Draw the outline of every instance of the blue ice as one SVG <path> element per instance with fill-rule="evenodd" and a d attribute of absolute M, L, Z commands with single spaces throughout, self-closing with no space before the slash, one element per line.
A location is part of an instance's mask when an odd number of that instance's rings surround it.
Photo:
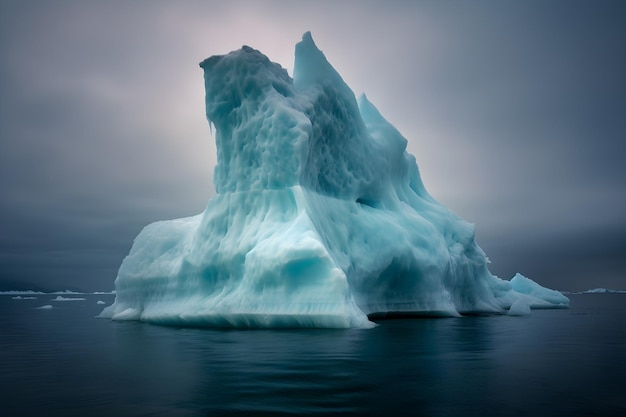
<path fill-rule="evenodd" d="M 505 313 L 514 305 L 513 314 L 526 314 L 530 308 L 568 307 L 569 300 L 557 291 L 549 290 L 518 274 L 510 282 L 490 274 L 485 254 L 475 241 L 474 228 L 428 194 L 422 182 L 415 157 L 406 151 L 407 141 L 363 95 L 358 99 L 306 33 L 296 46 L 294 76 L 250 46 L 203 61 L 207 119 L 216 127 L 217 163 L 213 177 L 217 194 L 209 201 L 205 211 L 197 216 L 149 224 L 137 237 L 128 256 L 124 259 L 115 282 L 116 300 L 101 315 L 118 320 L 139 320 L 165 324 L 220 327 L 285 327 L 366 328 L 374 325 L 370 318 L 398 314 L 453 316 L 474 313 Z"/>

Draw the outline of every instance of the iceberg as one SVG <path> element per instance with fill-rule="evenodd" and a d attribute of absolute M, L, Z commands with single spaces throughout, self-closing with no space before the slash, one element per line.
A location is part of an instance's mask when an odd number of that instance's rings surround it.
<path fill-rule="evenodd" d="M 517 315 L 529 308 L 567 307 L 570 301 L 557 291 L 547 289 L 520 275 L 508 282 L 489 273 L 487 256 L 475 241 L 474 226 L 457 216 L 425 191 L 415 157 L 406 151 L 407 141 L 363 94 L 358 100 L 307 32 L 295 48 L 294 79 L 279 65 L 251 47 L 208 58 L 199 65 L 204 71 L 207 119 L 216 129 L 217 163 L 214 172 L 215 196 L 209 200 L 204 212 L 193 217 L 157 222 L 146 226 L 136 238 L 128 256 L 123 261 L 115 281 L 116 301 L 99 315 L 116 320 L 137 320 L 170 325 L 222 327 L 284 327 L 365 328 L 375 326 L 371 319 L 395 315 L 448 316 L 483 313 L 505 314 L 514 304 Z"/>

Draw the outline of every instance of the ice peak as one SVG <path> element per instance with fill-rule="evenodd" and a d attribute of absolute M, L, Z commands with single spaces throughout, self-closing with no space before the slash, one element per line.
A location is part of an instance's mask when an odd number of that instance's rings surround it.
<path fill-rule="evenodd" d="M 362 93 L 359 97 L 357 101 L 360 113 L 363 118 L 368 120 L 374 120 L 378 121 L 384 118 L 383 117 L 378 110 L 368 99 L 365 93 Z"/>
<path fill-rule="evenodd" d="M 215 188 L 218 193 L 256 189 L 274 189 L 294 185 L 297 181 L 298 154 L 293 148 L 302 134 L 299 119 L 299 113 L 291 102 L 295 93 L 288 72 L 278 64 L 272 62 L 259 51 L 247 46 L 225 55 L 213 56 L 199 64 L 204 71 L 206 116 L 216 127 L 216 141 L 218 160 L 214 173 Z"/>
<path fill-rule="evenodd" d="M 314 42 L 310 31 L 306 31 L 303 35 L 302 38 L 302 42 L 309 43 L 315 46 L 315 44 Z"/>
<path fill-rule="evenodd" d="M 330 84 L 341 87 L 342 90 L 349 90 L 349 88 L 344 82 L 340 75 L 328 61 L 322 50 L 318 49 L 309 31 L 302 36 L 302 41 L 296 44 L 295 52 L 294 73 L 294 86 L 299 89 L 304 90 L 316 85 L 325 84 Z"/>

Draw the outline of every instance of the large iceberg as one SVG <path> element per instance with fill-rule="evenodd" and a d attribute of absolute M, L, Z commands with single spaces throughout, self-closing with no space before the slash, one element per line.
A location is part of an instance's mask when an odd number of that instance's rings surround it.
<path fill-rule="evenodd" d="M 115 282 L 116 300 L 101 315 L 119 320 L 139 320 L 172 325 L 254 327 L 372 327 L 370 319 L 395 314 L 450 316 L 481 313 L 506 313 L 514 303 L 532 308 L 568 307 L 569 300 L 557 291 L 546 289 L 518 274 L 510 282 L 493 276 L 487 268 L 488 260 L 474 239 L 474 228 L 430 196 L 424 186 L 414 157 L 406 151 L 407 141 L 363 95 L 358 100 L 307 33 L 296 46 L 294 78 L 260 52 L 249 47 L 203 60 L 207 119 L 216 127 L 217 161 L 214 174 L 216 193 L 200 216 L 150 223 L 137 237 L 129 254 L 123 261 Z"/>

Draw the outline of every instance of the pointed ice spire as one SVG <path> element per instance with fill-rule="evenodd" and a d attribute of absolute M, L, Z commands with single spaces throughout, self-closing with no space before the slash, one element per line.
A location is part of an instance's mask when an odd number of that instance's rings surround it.
<path fill-rule="evenodd" d="M 359 111 L 362 119 L 368 131 L 374 140 L 378 141 L 388 148 L 388 150 L 398 158 L 402 157 L 407 145 L 407 141 L 404 137 L 392 124 L 388 122 L 376 107 L 368 99 L 364 92 L 358 99 Z"/>
<path fill-rule="evenodd" d="M 371 123 L 371 124 L 378 123 L 388 123 L 386 119 L 382 116 L 378 109 L 369 101 L 365 93 L 362 93 L 357 101 L 361 115 L 363 119 L 366 124 Z"/>
<path fill-rule="evenodd" d="M 323 52 L 317 48 L 309 31 L 303 34 L 302 41 L 296 44 L 295 52 L 294 73 L 294 85 L 297 89 L 304 90 L 313 85 L 324 83 L 329 83 L 351 91 L 340 75 L 327 60 Z"/>

